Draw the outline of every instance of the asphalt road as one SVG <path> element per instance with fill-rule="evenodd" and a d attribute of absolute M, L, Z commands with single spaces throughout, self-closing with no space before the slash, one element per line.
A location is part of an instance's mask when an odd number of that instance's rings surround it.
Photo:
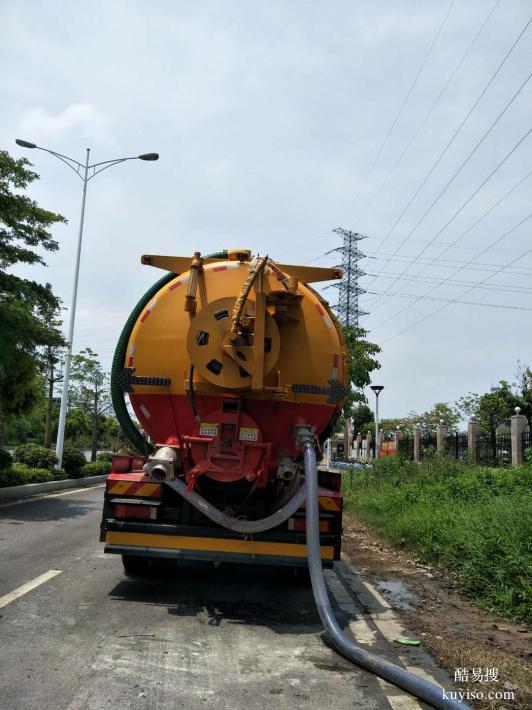
<path fill-rule="evenodd" d="M 151 580 L 128 579 L 124 575 L 120 558 L 104 554 L 98 539 L 103 491 L 100 487 L 0 506 L 0 706 L 1 710 L 165 709 L 211 707 L 224 709 L 285 708 L 365 708 L 420 708 L 412 699 L 344 660 L 324 644 L 310 589 L 274 571 L 258 568 L 180 569 Z M 344 622 L 358 628 L 356 604 L 332 572 L 328 575 Z M 393 659 L 393 651 L 384 639 L 375 638 L 376 647 Z"/>

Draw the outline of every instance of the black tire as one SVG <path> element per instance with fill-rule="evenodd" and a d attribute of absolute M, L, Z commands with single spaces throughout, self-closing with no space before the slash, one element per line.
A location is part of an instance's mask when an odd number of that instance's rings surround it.
<path fill-rule="evenodd" d="M 122 560 L 125 574 L 130 577 L 143 577 L 150 576 L 153 572 L 154 569 L 153 560 L 148 557 L 129 555 L 122 555 Z"/>

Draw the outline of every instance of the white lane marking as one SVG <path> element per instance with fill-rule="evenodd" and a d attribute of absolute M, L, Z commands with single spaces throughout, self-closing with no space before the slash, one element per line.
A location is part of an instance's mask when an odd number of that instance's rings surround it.
<path fill-rule="evenodd" d="M 4 607 L 18 598 L 26 594 L 47 581 L 62 573 L 60 570 L 49 570 L 49 571 L 20 586 L 16 589 L 0 598 L 0 608 Z"/>
<path fill-rule="evenodd" d="M 21 499 L 14 499 L 13 501 L 4 503 L 0 505 L 0 509 L 5 507 L 18 505 L 34 501 L 42 500 L 48 498 L 64 496 L 86 491 L 91 491 L 98 488 L 104 487 L 106 483 L 102 483 L 91 486 L 86 486 L 57 493 L 45 494 L 47 495 L 36 494 L 33 496 Z"/>

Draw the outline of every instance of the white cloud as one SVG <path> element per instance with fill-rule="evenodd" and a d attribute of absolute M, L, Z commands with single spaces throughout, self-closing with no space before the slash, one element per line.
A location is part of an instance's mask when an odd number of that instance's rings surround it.
<path fill-rule="evenodd" d="M 53 113 L 42 107 L 30 107 L 22 115 L 18 129 L 20 136 L 39 143 L 58 143 L 60 139 L 76 134 L 76 136 L 101 143 L 111 143 L 110 130 L 112 123 L 111 119 L 89 102 L 83 103 L 73 103 L 57 113 Z"/>

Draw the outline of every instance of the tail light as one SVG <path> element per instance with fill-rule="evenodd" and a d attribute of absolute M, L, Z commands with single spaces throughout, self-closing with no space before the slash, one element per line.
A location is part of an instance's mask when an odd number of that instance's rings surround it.
<path fill-rule="evenodd" d="M 288 521 L 288 529 L 295 531 L 306 531 L 306 518 L 290 518 Z M 321 533 L 332 533 L 333 522 L 332 520 L 320 520 L 319 529 Z"/>

